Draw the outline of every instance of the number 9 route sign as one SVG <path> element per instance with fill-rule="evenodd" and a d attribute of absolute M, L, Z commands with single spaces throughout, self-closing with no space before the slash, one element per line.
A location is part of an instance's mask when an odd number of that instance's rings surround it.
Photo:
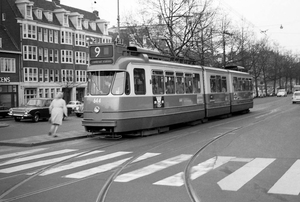
<path fill-rule="evenodd" d="M 104 46 L 102 45 L 100 46 L 90 46 L 90 58 L 108 58 L 113 57 L 113 46 L 111 45 Z"/>

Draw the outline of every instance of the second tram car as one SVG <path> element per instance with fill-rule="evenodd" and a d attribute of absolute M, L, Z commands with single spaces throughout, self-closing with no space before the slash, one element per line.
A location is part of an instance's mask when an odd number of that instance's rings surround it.
<path fill-rule="evenodd" d="M 154 52 L 133 47 L 126 47 L 122 45 L 114 44 L 95 44 L 90 46 L 90 64 L 88 67 L 88 81 L 87 94 L 84 100 L 84 116 L 82 124 L 88 132 L 94 132 L 105 131 L 113 134 L 134 131 L 140 131 L 152 129 L 161 129 L 175 124 L 200 120 L 215 116 L 228 114 L 239 111 L 248 111 L 253 107 L 252 86 L 252 78 L 248 73 L 229 69 L 223 69 L 193 65 L 188 60 L 176 61 L 172 61 L 171 57 L 165 56 Z"/>

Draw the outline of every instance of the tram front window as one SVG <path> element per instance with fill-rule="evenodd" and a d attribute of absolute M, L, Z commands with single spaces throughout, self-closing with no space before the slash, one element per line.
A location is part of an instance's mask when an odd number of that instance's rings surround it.
<path fill-rule="evenodd" d="M 125 82 L 124 82 L 126 77 L 125 72 L 104 71 L 97 71 L 93 72 L 88 73 L 88 93 L 91 95 L 107 95 L 112 91 L 113 94 L 123 94 L 124 92 L 125 87 Z"/>

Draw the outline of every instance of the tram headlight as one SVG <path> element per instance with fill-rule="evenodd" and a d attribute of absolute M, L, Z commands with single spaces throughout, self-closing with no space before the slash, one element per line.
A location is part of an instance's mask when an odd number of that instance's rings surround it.
<path fill-rule="evenodd" d="M 100 107 L 99 106 L 95 106 L 94 108 L 94 112 L 97 113 L 101 112 L 100 111 Z"/>

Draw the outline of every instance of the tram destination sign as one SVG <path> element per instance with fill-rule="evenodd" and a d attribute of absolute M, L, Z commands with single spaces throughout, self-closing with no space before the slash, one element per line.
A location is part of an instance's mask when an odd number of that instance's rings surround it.
<path fill-rule="evenodd" d="M 100 45 L 98 46 L 91 46 L 90 49 L 90 58 L 109 58 L 113 57 L 113 45 Z"/>
<path fill-rule="evenodd" d="M 113 62 L 113 60 L 111 59 L 97 59 L 95 60 L 90 60 L 90 64 L 112 64 Z"/>

